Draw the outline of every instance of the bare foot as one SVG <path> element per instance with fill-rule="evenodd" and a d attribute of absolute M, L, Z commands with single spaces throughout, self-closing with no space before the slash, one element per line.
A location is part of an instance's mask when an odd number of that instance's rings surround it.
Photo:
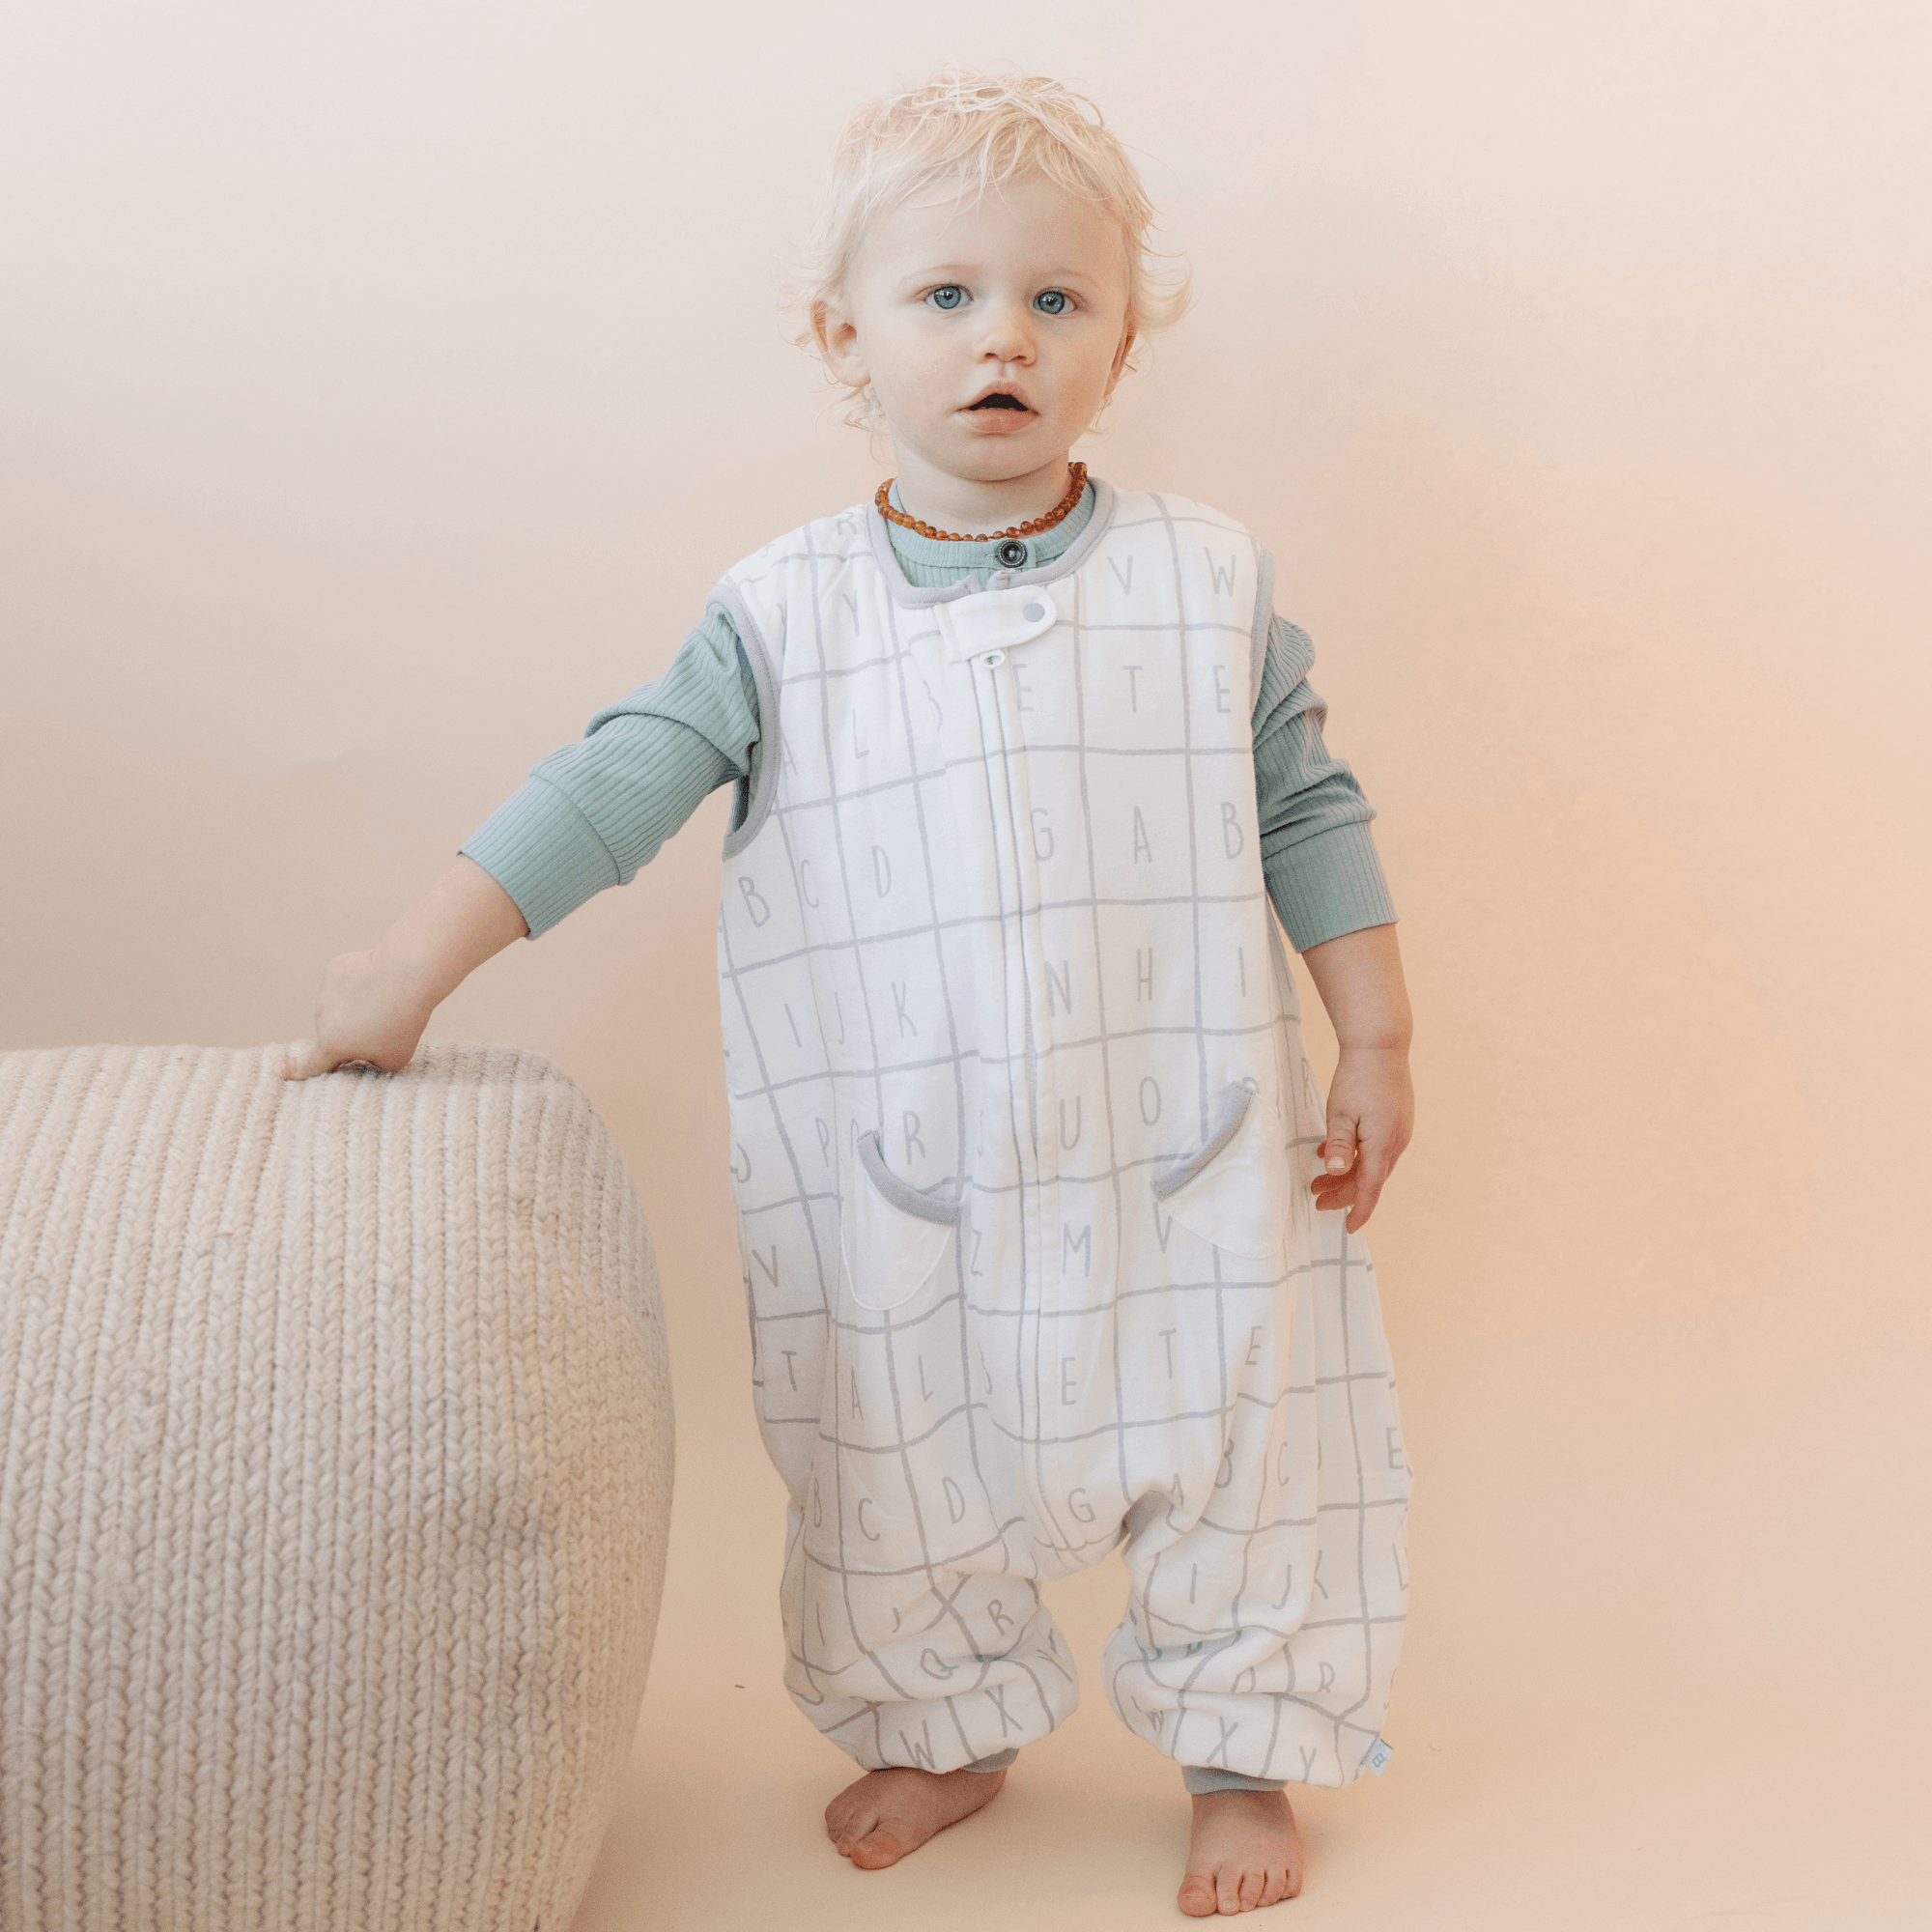
<path fill-rule="evenodd" d="M 1006 1780 L 1006 1772 L 956 1772 L 939 1775 L 916 1769 L 894 1769 L 868 1773 L 842 1791 L 825 1810 L 827 1831 L 838 1851 L 863 1869 L 889 1867 L 941 1831 L 979 1810 L 996 1795 Z"/>
<path fill-rule="evenodd" d="M 1189 1856 L 1178 1901 L 1182 1912 L 1195 1918 L 1243 1913 L 1297 1895 L 1303 1880 L 1303 1854 L 1299 1834 L 1286 1794 L 1234 1790 L 1195 1796 Z"/>

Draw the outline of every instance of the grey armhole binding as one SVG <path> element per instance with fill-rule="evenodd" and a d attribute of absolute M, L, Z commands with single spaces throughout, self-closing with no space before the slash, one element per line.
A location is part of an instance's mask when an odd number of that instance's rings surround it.
<path fill-rule="evenodd" d="M 1199 1152 L 1186 1158 L 1172 1170 L 1151 1179 L 1151 1190 L 1156 1199 L 1165 1199 L 1201 1172 L 1226 1146 L 1237 1131 L 1254 1097 L 1254 1090 L 1238 1082 L 1233 1082 L 1223 1093 L 1217 1123 L 1211 1135 Z"/>
<path fill-rule="evenodd" d="M 961 1215 L 960 1202 L 947 1202 L 912 1188 L 886 1167 L 877 1129 L 860 1136 L 858 1148 L 862 1163 L 883 1196 L 895 1206 L 916 1216 L 947 1225 L 956 1225 Z"/>
<path fill-rule="evenodd" d="M 718 607 L 730 619 L 745 649 L 758 696 L 760 758 L 757 787 L 748 802 L 743 822 L 726 836 L 722 854 L 727 858 L 742 850 L 757 833 L 771 807 L 781 767 L 780 717 L 775 671 L 764 638 L 730 581 L 722 579 L 707 600 L 707 608 Z"/>
<path fill-rule="evenodd" d="M 1258 577 L 1255 612 L 1251 637 L 1251 688 L 1250 712 L 1259 701 L 1264 670 L 1267 641 L 1271 626 L 1275 574 L 1275 561 L 1270 551 L 1257 543 Z"/>

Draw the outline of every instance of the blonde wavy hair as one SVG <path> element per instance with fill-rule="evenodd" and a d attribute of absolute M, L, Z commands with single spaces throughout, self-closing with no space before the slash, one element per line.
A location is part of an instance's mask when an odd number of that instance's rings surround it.
<path fill-rule="evenodd" d="M 952 67 L 917 88 L 875 99 L 851 116 L 838 137 L 809 239 L 787 286 L 785 307 L 794 319 L 793 342 L 815 353 L 826 312 L 842 306 L 845 285 L 869 221 L 882 213 L 938 189 L 979 196 L 1020 175 L 1038 174 L 1073 195 L 1103 204 L 1121 223 L 1128 269 L 1127 325 L 1136 343 L 1178 321 L 1188 299 L 1188 274 L 1151 248 L 1147 238 L 1156 215 L 1130 156 L 1093 102 L 1057 80 Z M 876 402 L 868 388 L 845 416 L 855 427 L 877 427 Z"/>

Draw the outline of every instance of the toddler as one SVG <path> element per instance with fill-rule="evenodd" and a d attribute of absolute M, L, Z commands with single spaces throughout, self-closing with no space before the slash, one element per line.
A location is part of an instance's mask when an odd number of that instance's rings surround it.
<path fill-rule="evenodd" d="M 781 1607 L 792 1697 L 864 1773 L 827 1809 L 833 1842 L 861 1867 L 887 1866 L 995 1797 L 1015 1755 L 1071 1713 L 1076 1675 L 1040 1588 L 1122 1548 L 1131 1598 L 1103 1658 L 1106 1696 L 1126 1727 L 1179 1766 L 1195 1816 L 1179 1904 L 1191 1916 L 1240 1913 L 1296 1893 L 1302 1857 L 1285 1783 L 1346 1784 L 1387 1755 L 1379 1734 L 1404 1623 L 1406 1466 L 1364 1226 L 1409 1132 L 1408 1009 L 1366 799 L 1322 745 L 1306 637 L 1272 614 L 1272 559 L 1241 525 L 1199 503 L 1090 479 L 1068 452 L 1111 396 L 1136 340 L 1179 306 L 1147 260 L 1151 212 L 1129 157 L 1086 102 L 1053 81 L 954 73 L 862 112 L 841 136 L 804 290 L 810 343 L 895 445 L 897 476 L 869 502 L 806 525 L 727 570 L 668 673 L 594 718 L 583 739 L 547 758 L 375 951 L 329 963 L 313 1042 L 282 1065 L 286 1076 L 407 1063 L 434 1007 L 477 962 L 633 873 L 718 783 L 735 782 L 717 939 L 735 1192 L 761 1434 L 790 1493 Z M 1342 1044 L 1325 1109 L 1304 1057 L 1282 927 L 1302 954 Z"/>

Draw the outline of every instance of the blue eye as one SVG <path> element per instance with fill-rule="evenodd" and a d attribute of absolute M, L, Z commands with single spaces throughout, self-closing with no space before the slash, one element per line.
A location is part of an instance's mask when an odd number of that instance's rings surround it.
<path fill-rule="evenodd" d="M 1043 313 L 1055 316 L 1065 314 L 1070 306 L 1070 298 L 1064 291 L 1048 290 L 1040 293 L 1035 299 L 1035 307 Z"/>
<path fill-rule="evenodd" d="M 927 298 L 934 306 L 943 310 L 956 309 L 966 298 L 966 293 L 960 285 L 950 284 L 931 290 Z"/>

